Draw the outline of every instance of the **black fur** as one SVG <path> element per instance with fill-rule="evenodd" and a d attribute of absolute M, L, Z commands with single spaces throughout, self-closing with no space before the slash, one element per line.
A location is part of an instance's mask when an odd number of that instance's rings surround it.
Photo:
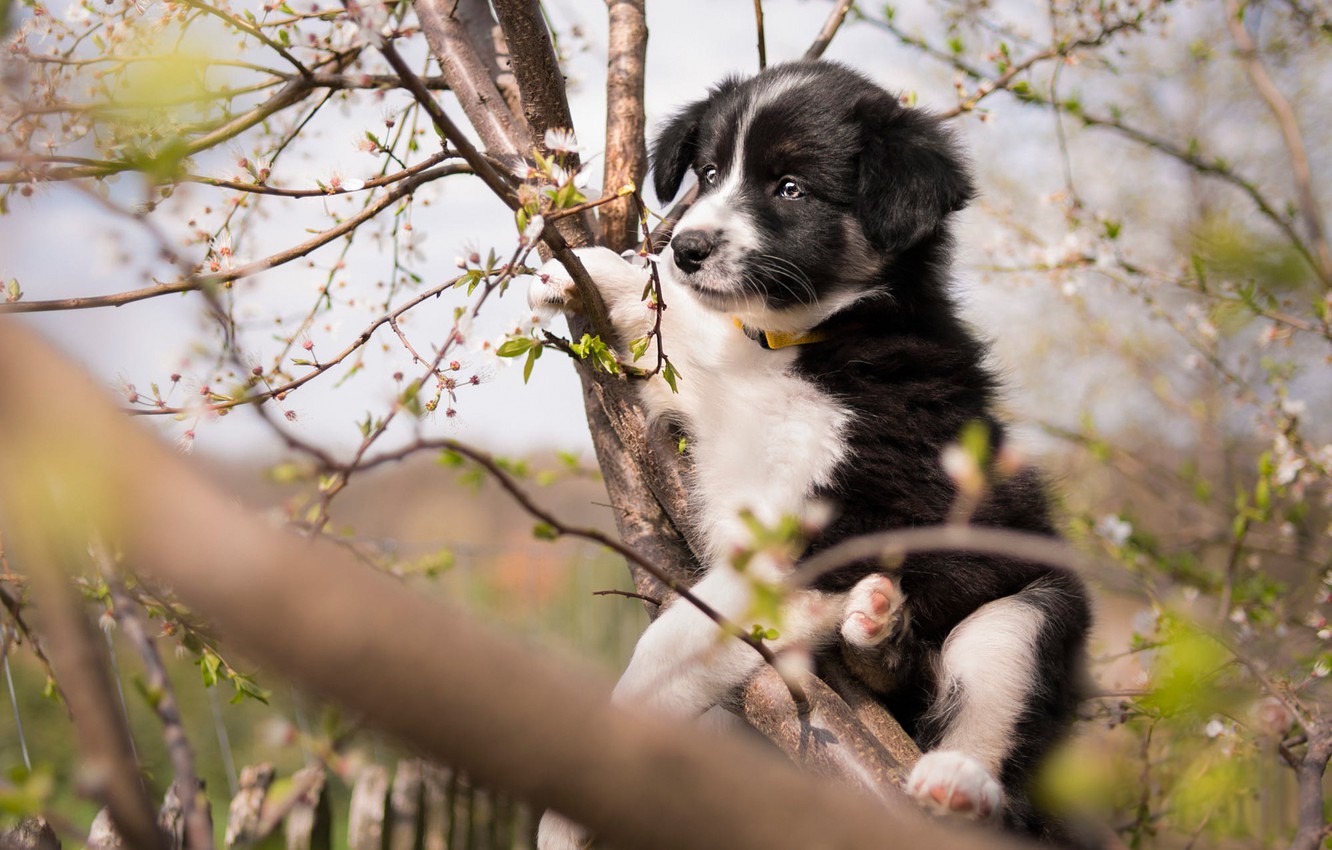
<path fill-rule="evenodd" d="M 672 119 L 654 145 L 655 188 L 664 203 L 676 194 L 689 167 L 699 173 L 701 198 L 738 169 L 745 171 L 735 206 L 756 229 L 764 259 L 743 270 L 744 285 L 776 311 L 853 291 L 866 296 L 822 323 L 830 338 L 799 347 L 794 369 L 854 413 L 834 483 L 815 495 L 836 505 L 837 516 L 810 548 L 811 553 L 858 534 L 945 522 L 958 494 L 940 462 L 941 453 L 971 421 L 985 422 L 997 450 L 1005 434 L 993 411 L 998 383 L 985 365 L 986 348 L 960 318 L 949 293 L 952 244 L 950 217 L 975 195 L 970 173 L 951 136 L 932 115 L 900 105 L 897 99 L 846 67 L 804 62 L 776 67 L 748 81 L 729 80 Z M 1009 796 L 1007 819 L 1014 828 L 1039 833 L 1045 829 L 1026 804 L 1024 791 L 1036 765 L 1071 724 L 1082 680 L 1081 663 L 1091 613 L 1080 579 L 1065 571 L 1019 561 L 955 554 L 913 554 L 904 561 L 897 579 L 906 597 L 904 627 L 875 659 L 847 659 L 925 748 L 935 742 L 948 718 L 950 695 L 936 693 L 935 668 L 944 639 L 966 617 L 988 602 L 1019 593 L 1047 614 L 1036 648 L 1038 685 L 1018 726 L 1016 743 L 1000 777 Z M 1039 475 L 1027 471 L 996 486 L 975 512 L 974 522 L 1046 535 L 1055 533 Z M 819 588 L 846 591 L 873 568 L 864 564 L 822 577 Z M 791 175 L 807 193 L 793 201 L 773 191 Z M 718 170 L 713 184 L 702 178 L 710 166 Z"/>

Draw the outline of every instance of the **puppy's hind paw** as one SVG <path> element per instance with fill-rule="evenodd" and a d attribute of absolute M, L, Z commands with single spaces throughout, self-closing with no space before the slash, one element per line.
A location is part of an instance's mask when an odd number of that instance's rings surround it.
<path fill-rule="evenodd" d="M 912 771 L 907 783 L 907 792 L 927 811 L 976 820 L 988 821 L 998 819 L 1002 812 L 1004 795 L 1002 787 L 981 762 L 963 752 L 951 750 L 938 750 L 925 753 Z"/>
<path fill-rule="evenodd" d="M 591 845 L 591 838 L 583 828 L 564 817 L 548 810 L 543 816 L 539 824 L 537 840 L 537 850 L 583 850 Z"/>
<path fill-rule="evenodd" d="M 866 577 L 856 584 L 848 595 L 843 615 L 841 634 L 847 643 L 857 648 L 866 649 L 877 645 L 892 634 L 897 620 L 901 615 L 901 608 L 904 598 L 900 591 L 889 577 L 876 573 Z"/>

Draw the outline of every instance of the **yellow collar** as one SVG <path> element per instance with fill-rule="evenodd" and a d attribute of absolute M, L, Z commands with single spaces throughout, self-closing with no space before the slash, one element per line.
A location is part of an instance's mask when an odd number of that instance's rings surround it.
<path fill-rule="evenodd" d="M 827 332 L 815 331 L 800 333 L 758 330 L 746 326 L 739 317 L 733 317 L 733 323 L 747 335 L 765 349 L 774 350 L 792 346 L 814 343 L 828 339 L 831 335 Z"/>

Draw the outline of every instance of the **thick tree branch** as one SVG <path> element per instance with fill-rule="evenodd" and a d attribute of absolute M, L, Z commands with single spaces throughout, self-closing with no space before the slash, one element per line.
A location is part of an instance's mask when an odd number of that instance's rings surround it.
<path fill-rule="evenodd" d="M 442 72 L 472 125 L 491 155 L 513 165 L 528 155 L 533 145 L 526 129 L 510 110 L 497 85 L 464 20 L 464 13 L 479 14 L 477 7 L 486 5 L 475 0 L 416 0 L 414 6 L 432 53 L 441 64 Z"/>
<path fill-rule="evenodd" d="M 1326 723 L 1319 723 L 1311 729 L 1306 751 L 1295 767 L 1297 779 L 1298 809 L 1298 829 L 1289 850 L 1319 850 L 1328 834 L 1328 827 L 1324 813 L 1323 777 L 1332 754 L 1332 729 Z"/>
<path fill-rule="evenodd" d="M 609 35 L 607 70 L 607 114 L 604 192 L 612 193 L 627 185 L 641 188 L 648 169 L 645 135 L 645 110 L 644 101 L 645 67 L 648 34 L 644 0 L 607 0 Z M 639 214 L 632 197 L 626 197 L 601 209 L 600 214 L 603 244 L 618 252 L 634 247 L 638 240 Z"/>

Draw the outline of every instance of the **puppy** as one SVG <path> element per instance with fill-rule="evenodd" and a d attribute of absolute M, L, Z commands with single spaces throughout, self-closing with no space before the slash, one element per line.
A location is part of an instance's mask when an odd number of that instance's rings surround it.
<path fill-rule="evenodd" d="M 650 422 L 670 420 L 686 432 L 694 469 L 687 489 L 707 570 L 693 592 L 744 628 L 754 621 L 754 580 L 780 583 L 790 567 L 760 554 L 738 570 L 733 555 L 753 545 L 752 521 L 771 527 L 791 516 L 823 525 L 805 555 L 865 533 L 946 523 L 959 494 L 940 457 L 971 422 L 986 426 L 994 458 L 1005 436 L 993 412 L 997 383 L 984 364 L 986 349 L 959 318 L 950 296 L 951 215 L 973 198 L 973 182 L 957 147 L 939 122 L 838 64 L 801 62 L 774 67 L 748 80 L 729 79 L 669 120 L 653 147 L 655 189 L 662 200 L 675 197 L 688 171 L 696 174 L 700 196 L 680 221 L 659 263 L 666 309 L 662 315 L 663 346 L 682 376 L 676 393 L 659 378 L 641 383 L 641 402 Z M 1090 614 L 1084 589 L 1075 575 L 1045 566 L 976 554 L 911 553 L 890 577 L 868 562 L 840 568 L 786 599 L 776 643 L 840 651 L 925 751 L 906 789 L 924 805 L 1039 833 L 1043 827 L 1026 802 L 1025 787 L 1039 761 L 1072 720 Z M 615 700 L 685 716 L 700 715 L 748 678 L 761 659 L 738 639 L 719 640 L 717 627 L 688 603 L 675 602 L 645 631 L 615 692 Z M 579 252 L 624 343 L 647 336 L 655 316 L 643 297 L 649 274 L 603 248 Z M 972 513 L 973 523 L 1054 535 L 1041 481 L 1026 471 L 996 481 Z M 534 308 L 564 307 L 573 292 L 566 272 L 553 262 L 535 279 L 529 296 Z M 568 850 L 585 840 L 577 826 L 549 813 L 539 831 L 541 850 Z M 643 362 L 655 363 L 655 337 Z"/>

